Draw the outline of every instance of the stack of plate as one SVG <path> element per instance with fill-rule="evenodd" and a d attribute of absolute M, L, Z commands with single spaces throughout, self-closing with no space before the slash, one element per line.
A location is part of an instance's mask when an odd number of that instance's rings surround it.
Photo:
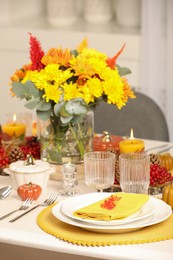
<path fill-rule="evenodd" d="M 147 203 L 139 210 L 135 213 L 126 218 L 108 221 L 103 221 L 88 219 L 84 219 L 74 216 L 74 211 L 75 211 L 83 207 L 91 204 L 95 202 L 103 199 L 111 195 L 111 193 L 105 193 L 92 193 L 80 195 L 73 197 L 68 198 L 60 202 L 52 208 L 52 212 L 55 217 L 61 221 L 65 223 L 95 232 L 104 233 L 124 233 L 138 230 L 143 228 L 149 226 L 159 223 L 167 219 L 172 213 L 171 207 L 161 200 L 153 197 L 150 197 Z"/>

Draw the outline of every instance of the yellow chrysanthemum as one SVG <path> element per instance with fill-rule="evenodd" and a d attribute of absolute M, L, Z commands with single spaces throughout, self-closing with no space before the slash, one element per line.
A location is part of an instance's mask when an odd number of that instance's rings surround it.
<path fill-rule="evenodd" d="M 63 87 L 64 93 L 64 100 L 66 101 L 79 97 L 81 97 L 81 95 L 79 91 L 78 90 L 77 84 L 75 83 L 74 85 L 71 81 L 71 83 L 67 84 L 69 83 L 64 83 L 62 87 Z"/>
<path fill-rule="evenodd" d="M 45 91 L 45 95 L 44 93 L 43 98 L 45 98 L 46 102 L 49 102 L 51 100 L 55 102 L 56 103 L 58 103 L 60 100 L 62 92 L 61 89 L 57 88 L 57 86 L 55 85 L 50 84 L 44 89 Z"/>
<path fill-rule="evenodd" d="M 102 60 L 106 61 L 107 59 L 107 55 L 96 50 L 92 48 L 85 48 L 85 50 L 84 48 L 80 54 L 79 55 L 83 58 L 81 59 L 86 59 L 90 60 L 91 58 L 95 58 L 99 61 L 98 62 L 101 60 Z"/>
<path fill-rule="evenodd" d="M 47 102 L 50 100 L 55 100 L 53 101 L 57 102 L 57 98 L 60 95 L 59 90 L 60 92 L 59 87 L 70 78 L 73 74 L 68 70 L 63 71 L 59 69 L 59 65 L 55 64 L 50 64 L 42 70 L 38 72 L 39 71 L 28 71 L 22 82 L 24 83 L 28 80 L 32 81 L 36 87 L 37 88 L 45 91 L 45 94 L 43 95 Z M 51 87 L 51 91 L 47 90 Z M 52 88 L 54 90 L 54 94 L 52 90 Z M 53 87 L 54 85 L 54 89 Z"/>
<path fill-rule="evenodd" d="M 94 98 L 95 99 L 89 88 L 88 89 L 87 84 L 86 84 L 82 86 L 81 86 L 79 90 L 80 91 L 79 94 L 80 97 L 83 98 L 87 105 L 88 104 L 94 102 Z"/>
<path fill-rule="evenodd" d="M 97 78 L 92 78 L 87 81 L 87 86 L 91 94 L 96 98 L 98 98 L 102 96 L 103 92 L 103 85 L 102 81 L 101 81 Z"/>
<path fill-rule="evenodd" d="M 123 102 L 122 98 L 124 94 L 124 88 L 123 90 L 124 83 L 123 83 L 121 78 L 118 73 L 117 74 L 115 70 L 111 78 L 107 79 L 103 84 L 104 92 L 107 97 L 107 102 L 110 104 L 114 104 L 119 108 L 120 108 L 125 105 L 124 100 Z"/>

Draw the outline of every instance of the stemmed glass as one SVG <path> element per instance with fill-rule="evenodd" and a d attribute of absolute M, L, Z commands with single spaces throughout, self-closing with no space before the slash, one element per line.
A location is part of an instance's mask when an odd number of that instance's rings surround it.
<path fill-rule="evenodd" d="M 60 191 L 60 195 L 65 196 L 73 196 L 77 194 L 78 192 L 78 191 L 74 189 L 78 184 L 77 181 L 76 176 L 77 172 L 77 168 L 75 164 L 71 164 L 70 162 L 63 165 L 62 166 L 63 181 L 64 187 L 65 189 Z"/>
<path fill-rule="evenodd" d="M 98 192 L 102 192 L 103 190 L 112 186 L 114 182 L 115 176 L 115 154 L 110 152 L 97 151 L 93 152 L 89 152 L 84 155 L 84 163 L 85 179 L 85 183 L 90 187 L 94 187 Z"/>

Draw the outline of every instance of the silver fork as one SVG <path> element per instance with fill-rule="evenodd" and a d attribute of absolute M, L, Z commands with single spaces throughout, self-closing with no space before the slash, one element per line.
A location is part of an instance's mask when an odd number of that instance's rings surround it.
<path fill-rule="evenodd" d="M 49 194 L 48 198 L 42 203 L 35 206 L 30 209 L 22 214 L 21 214 L 18 216 L 10 220 L 9 222 L 13 222 L 25 215 L 36 208 L 40 206 L 48 206 L 54 203 L 56 200 L 58 196 L 58 194 L 56 193 L 52 193 L 50 194 Z"/>
<path fill-rule="evenodd" d="M 22 210 L 24 210 L 28 209 L 31 204 L 33 200 L 34 199 L 28 198 L 23 202 L 23 203 L 20 208 L 19 208 L 8 213 L 1 217 L 0 216 L 0 220 L 2 220 L 9 216 L 15 212 Z"/>

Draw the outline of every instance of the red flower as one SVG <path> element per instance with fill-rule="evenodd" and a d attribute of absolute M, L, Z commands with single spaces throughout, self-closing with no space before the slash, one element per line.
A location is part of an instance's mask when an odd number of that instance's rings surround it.
<path fill-rule="evenodd" d="M 41 47 L 40 43 L 37 39 L 36 37 L 32 36 L 31 32 L 30 34 L 29 32 L 30 36 L 30 58 L 32 63 L 31 66 L 31 70 L 37 70 L 39 71 L 45 67 L 45 66 L 46 65 L 42 64 L 41 60 L 44 55 L 44 52 Z"/>

